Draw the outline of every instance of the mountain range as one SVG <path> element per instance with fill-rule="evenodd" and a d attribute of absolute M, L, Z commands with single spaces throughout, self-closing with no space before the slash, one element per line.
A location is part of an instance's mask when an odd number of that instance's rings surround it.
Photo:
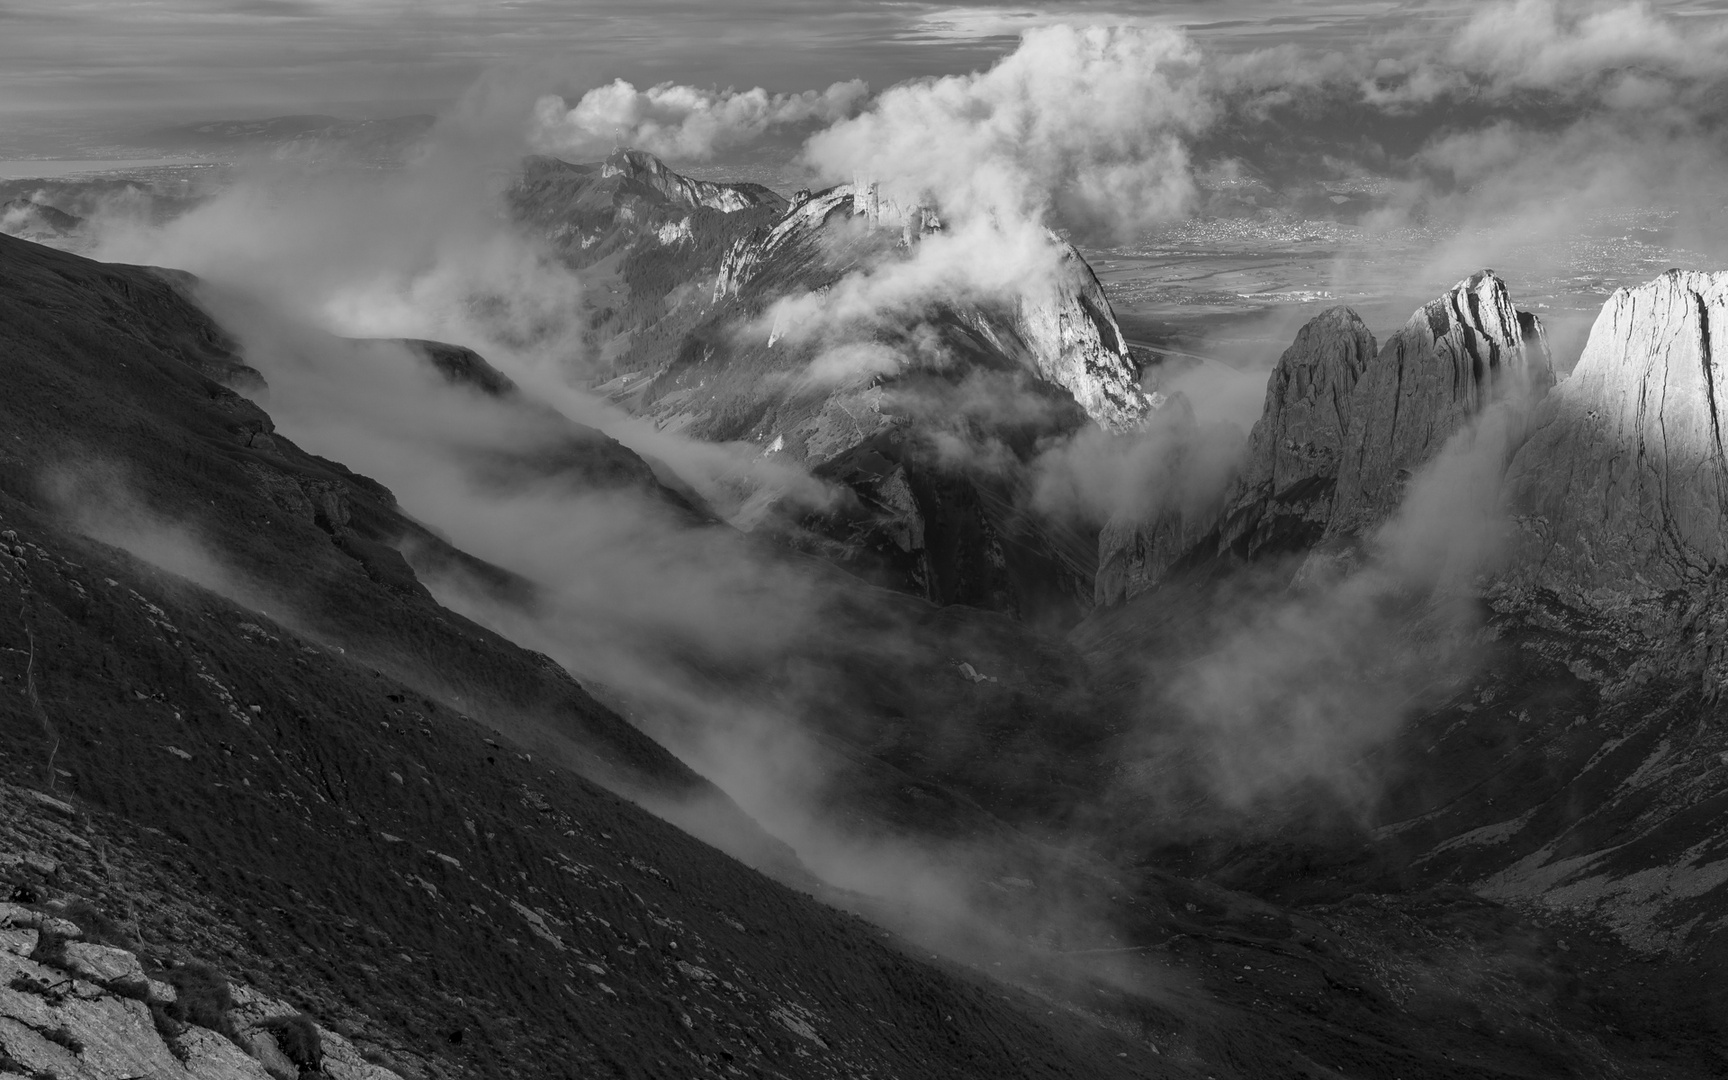
<path fill-rule="evenodd" d="M 940 297 L 861 322 L 830 318 L 858 272 L 908 264 L 945 229 L 929 208 L 889 204 L 868 180 L 795 195 L 683 178 L 646 154 L 621 152 L 598 164 L 528 159 L 507 196 L 511 212 L 589 286 L 590 390 L 662 430 L 788 462 L 825 484 L 826 501 L 768 483 L 722 499 L 539 400 L 473 351 L 435 342 L 322 342 L 358 363 L 399 361 L 511 418 L 512 452 L 473 451 L 463 466 L 498 489 L 531 482 L 653 505 L 656 529 L 800 582 L 810 628 L 765 655 L 734 656 L 708 643 L 626 640 L 687 693 L 677 700 L 582 667 L 524 632 L 559 602 L 550 583 L 466 551 L 383 484 L 296 444 L 264 407 L 275 373 L 252 362 L 216 290 L 179 272 L 107 264 L 0 236 L 0 646 L 0 797 L 3 801 L 0 1068 L 28 1075 L 395 1076 L 1713 1076 L 1723 1069 L 1724 886 L 1721 564 L 1724 458 L 1716 351 L 1728 302 L 1721 275 L 1677 271 L 1611 297 L 1570 370 L 1500 275 L 1481 270 L 1422 307 L 1382 341 L 1347 307 L 1317 313 L 1272 367 L 1262 411 L 1218 483 L 1088 524 L 1032 498 L 1040 456 L 1079 437 L 1160 439 L 1174 448 L 1144 480 L 1176 489 L 1206 446 L 1181 395 L 1151 394 L 1092 270 L 1061 241 L 1050 288 L 1010 299 Z M 818 816 L 901 856 L 842 881 L 822 844 L 752 814 L 703 753 L 712 702 L 784 710 L 822 776 Z"/>

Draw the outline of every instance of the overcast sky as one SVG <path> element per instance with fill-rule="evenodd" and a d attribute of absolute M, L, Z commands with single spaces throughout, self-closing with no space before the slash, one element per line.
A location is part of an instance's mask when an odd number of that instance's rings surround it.
<path fill-rule="evenodd" d="M 353 114 L 432 109 L 453 99 L 484 72 L 534 73 L 568 93 L 620 77 L 642 84 L 671 79 L 694 84 L 794 90 L 860 77 L 877 89 L 909 76 L 974 70 L 1011 49 L 1019 31 L 1046 22 L 1107 23 L 1152 19 L 1180 24 L 1221 48 L 1295 39 L 1337 44 L 1397 27 L 1418 29 L 1469 5 L 1458 0 L 1413 3 L 1390 0 L 1184 0 L 1136 3 L 1090 0 L 1047 6 L 872 0 L 0 0 L 0 114 L 52 111 L 127 111 L 222 116 L 316 110 Z M 1689 2 L 1669 8 L 1722 7 L 1721 1 Z"/>

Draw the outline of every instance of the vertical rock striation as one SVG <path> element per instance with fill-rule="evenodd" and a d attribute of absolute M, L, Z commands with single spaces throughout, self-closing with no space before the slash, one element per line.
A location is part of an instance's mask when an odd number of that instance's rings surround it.
<path fill-rule="evenodd" d="M 1488 269 L 1458 283 L 1446 294 L 1422 307 L 1387 343 L 1363 374 L 1351 396 L 1349 424 L 1339 464 L 1337 491 L 1329 515 L 1327 535 L 1356 534 L 1379 523 L 1398 506 L 1411 473 L 1436 455 L 1446 441 L 1496 397 L 1544 392 L 1554 381 L 1551 361 L 1539 320 L 1514 308 L 1504 282 Z"/>
<path fill-rule="evenodd" d="M 1728 389 L 1719 354 L 1728 336 L 1728 273 L 1670 272 L 1644 286 L 1616 291 L 1601 311 L 1576 368 L 1538 412 L 1532 432 L 1511 463 L 1508 490 L 1523 527 L 1524 550 L 1514 575 L 1526 583 L 1551 588 L 1568 599 L 1610 602 L 1653 599 L 1676 590 L 1716 590 L 1728 560 L 1728 465 L 1723 442 L 1723 409 Z"/>
<path fill-rule="evenodd" d="M 1356 313 L 1344 307 L 1328 309 L 1305 325 L 1270 375 L 1263 413 L 1250 435 L 1242 470 L 1210 524 L 1193 521 L 1192 511 L 1163 508 L 1155 519 L 1134 523 L 1112 522 L 1100 537 L 1099 567 L 1115 568 L 1107 580 L 1101 570 L 1097 602 L 1114 602 L 1154 588 L 1178 562 L 1224 556 L 1243 558 L 1307 549 L 1324 540 L 1345 541 L 1377 527 L 1400 505 L 1408 479 L 1492 401 L 1544 393 L 1555 381 L 1543 331 L 1536 316 L 1516 309 L 1502 279 L 1485 269 L 1422 307 L 1380 347 Z"/>
<path fill-rule="evenodd" d="M 1324 534 L 1336 489 L 1340 463 L 1349 434 L 1353 393 L 1376 353 L 1375 338 L 1357 314 L 1347 307 L 1333 307 L 1303 325 L 1294 343 L 1282 354 L 1269 379 L 1263 413 L 1251 431 L 1244 468 L 1226 501 L 1218 539 L 1220 548 L 1250 557 L 1268 549 L 1284 550 L 1309 546 Z"/>
<path fill-rule="evenodd" d="M 1127 431 L 1143 421 L 1150 410 L 1147 398 L 1139 386 L 1139 365 L 1132 357 L 1100 282 L 1078 251 L 1052 233 L 1051 239 L 1061 253 L 1056 283 L 1047 294 L 1023 296 L 1016 303 L 1014 328 L 1030 349 L 1036 370 L 1042 377 L 1065 388 L 1093 420 L 1108 431 Z"/>

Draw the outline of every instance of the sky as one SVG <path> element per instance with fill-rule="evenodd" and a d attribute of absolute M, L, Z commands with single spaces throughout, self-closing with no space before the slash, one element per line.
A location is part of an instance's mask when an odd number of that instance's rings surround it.
<path fill-rule="evenodd" d="M 439 110 L 484 75 L 530 73 L 568 94 L 621 77 L 642 85 L 667 80 L 705 86 L 799 90 L 858 78 L 879 89 L 912 76 L 976 71 L 1013 49 L 1020 32 L 1045 23 L 1161 22 L 1181 25 L 1216 48 L 1248 48 L 1293 41 L 1340 48 L 1394 29 L 1417 34 L 1472 5 L 1454 0 L 1179 0 L 1133 3 L 1092 0 L 1041 6 L 876 0 L 198 0 L 0 0 L 0 117 L 76 113 L 145 114 L 181 119 L 318 111 L 358 116 Z M 1660 6 L 1673 11 L 1728 8 L 1728 0 L 1689 0 Z"/>

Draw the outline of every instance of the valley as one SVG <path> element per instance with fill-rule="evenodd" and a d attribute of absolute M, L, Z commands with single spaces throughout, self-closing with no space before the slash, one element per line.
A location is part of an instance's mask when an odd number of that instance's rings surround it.
<path fill-rule="evenodd" d="M 0 109 L 0 1076 L 48 1080 L 441 1080 L 491 1078 L 1697 1080 L 1728 1074 L 1728 376 L 1720 13 L 1604 1 L 1275 15 L 1235 0 L 1197 20 L 919 9 L 694 13 L 644 29 L 631 14 L 584 15 L 605 62 L 576 65 L 568 25 L 539 6 L 358 16 L 289 5 L 223 16 L 279 36 L 290 63 L 233 36 L 259 81 L 219 64 L 137 110 Z M 132 22 L 143 58 L 194 38 Z M 824 66 L 822 83 L 754 78 L 793 63 Z"/>

